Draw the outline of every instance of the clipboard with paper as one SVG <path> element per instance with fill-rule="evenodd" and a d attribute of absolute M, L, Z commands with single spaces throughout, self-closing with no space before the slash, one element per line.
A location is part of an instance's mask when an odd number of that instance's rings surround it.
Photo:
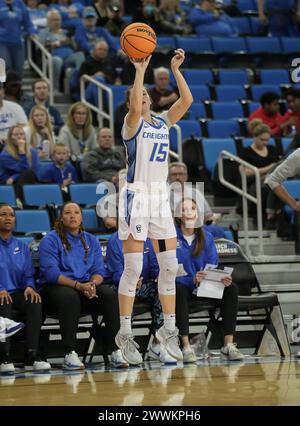
<path fill-rule="evenodd" d="M 206 274 L 205 278 L 198 287 L 196 293 L 197 297 L 201 297 L 218 299 L 222 299 L 224 290 L 224 285 L 222 279 L 231 275 L 234 269 L 226 266 L 223 270 L 217 269 L 216 265 L 207 264 L 204 269 Z"/>

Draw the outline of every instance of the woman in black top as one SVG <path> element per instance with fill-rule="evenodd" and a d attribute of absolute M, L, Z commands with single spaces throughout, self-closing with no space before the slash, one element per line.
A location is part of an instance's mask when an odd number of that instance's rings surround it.
<path fill-rule="evenodd" d="M 262 193 L 262 205 L 263 219 L 266 219 L 265 227 L 270 229 L 274 227 L 275 223 L 276 203 L 278 200 L 264 183 L 266 175 L 274 169 L 279 159 L 275 146 L 268 145 L 271 135 L 271 129 L 259 119 L 255 119 L 250 124 L 250 130 L 253 137 L 253 143 L 248 147 L 243 149 L 240 156 L 243 160 L 258 168 L 261 179 L 262 187 L 261 185 Z M 256 196 L 255 175 L 254 171 L 251 168 L 243 168 L 239 170 L 244 170 L 247 177 L 248 191 L 251 195 Z M 251 208 L 256 210 L 256 207 L 251 203 Z"/>

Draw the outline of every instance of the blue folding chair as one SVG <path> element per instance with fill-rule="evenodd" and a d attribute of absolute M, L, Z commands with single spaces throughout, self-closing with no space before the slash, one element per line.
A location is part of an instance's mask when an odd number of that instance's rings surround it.
<path fill-rule="evenodd" d="M 0 203 L 6 203 L 10 205 L 12 207 L 16 207 L 16 199 L 14 189 L 15 188 L 11 185 L 0 185 Z"/>
<path fill-rule="evenodd" d="M 82 209 L 83 225 L 85 229 L 97 229 L 98 227 L 98 223 L 95 209 Z"/>
<path fill-rule="evenodd" d="M 210 93 L 208 87 L 204 85 L 190 85 L 189 87 L 194 99 L 194 102 L 200 102 L 204 100 L 209 100 L 210 98 Z"/>
<path fill-rule="evenodd" d="M 249 17 L 237 17 L 233 19 L 232 20 L 233 25 L 237 28 L 239 35 L 247 35 L 251 34 L 252 30 L 251 29 L 250 22 L 248 18 Z"/>
<path fill-rule="evenodd" d="M 186 70 L 185 68 L 184 72 L 184 76 L 189 86 L 190 85 L 203 85 L 208 84 L 213 82 L 213 75 L 211 70 L 195 70 L 197 69 L 190 70 Z"/>
<path fill-rule="evenodd" d="M 239 135 L 240 133 L 240 129 L 239 124 L 237 121 L 233 120 L 209 120 L 208 122 L 207 120 L 208 137 L 211 138 L 227 138 Z"/>
<path fill-rule="evenodd" d="M 224 85 L 220 85 L 215 87 L 216 93 L 216 97 L 218 101 L 222 101 L 227 102 L 232 101 L 236 101 L 244 99 L 247 97 L 245 88 L 241 86 Z"/>
<path fill-rule="evenodd" d="M 212 45 L 213 51 L 217 54 L 227 53 L 242 52 L 247 52 L 247 47 L 245 41 L 245 39 L 240 37 L 233 38 L 213 37 L 212 40 Z"/>
<path fill-rule="evenodd" d="M 198 121 L 196 120 L 181 120 L 177 122 L 177 125 L 181 128 L 182 136 L 182 140 L 184 141 L 192 137 L 200 138 L 202 133 L 201 134 L 201 129 Z M 175 129 L 171 127 L 170 134 L 170 146 L 173 151 L 177 152 L 178 148 L 177 133 Z"/>
<path fill-rule="evenodd" d="M 242 142 L 242 146 L 245 148 L 250 146 L 253 142 L 253 138 L 243 138 L 241 142 Z M 268 145 L 276 147 L 276 144 L 274 139 L 272 138 L 271 137 L 268 143 Z"/>
<path fill-rule="evenodd" d="M 259 102 L 255 102 L 253 101 L 248 104 L 249 114 L 250 114 L 255 111 L 262 106 L 261 105 Z"/>
<path fill-rule="evenodd" d="M 206 112 L 205 107 L 203 103 L 193 103 L 190 108 L 188 112 L 189 114 L 189 119 L 194 119 L 198 120 L 200 118 L 206 118 Z"/>
<path fill-rule="evenodd" d="M 51 232 L 51 227 L 48 212 L 44 210 L 16 210 L 16 226 L 14 231 L 18 233 L 23 233 L 44 232 Z"/>
<path fill-rule="evenodd" d="M 203 37 L 203 38 L 194 37 L 190 37 L 176 36 L 175 38 L 176 48 L 181 48 L 187 53 L 199 53 L 208 52 L 212 51 L 211 40 L 208 38 Z"/>
<path fill-rule="evenodd" d="M 219 78 L 220 84 L 231 85 L 245 85 L 249 83 L 248 73 L 244 70 L 228 70 L 220 69 L 219 72 Z"/>
<path fill-rule="evenodd" d="M 274 92 L 281 96 L 281 90 L 279 86 L 275 85 L 272 85 L 263 84 L 259 85 L 252 85 L 251 88 L 252 100 L 257 101 L 259 101 L 262 95 L 267 92 Z"/>
<path fill-rule="evenodd" d="M 96 205 L 99 200 L 108 193 L 108 189 L 104 183 L 83 183 L 81 184 L 71 184 L 69 187 L 71 201 L 80 205 Z"/>
<path fill-rule="evenodd" d="M 278 69 L 271 69 L 269 70 L 261 70 L 260 73 L 261 84 L 273 85 L 290 84 L 290 76 L 288 70 Z"/>
<path fill-rule="evenodd" d="M 237 102 L 216 102 L 211 104 L 213 119 L 227 119 L 238 118 L 242 118 L 244 117 L 243 108 L 241 104 Z"/>
<path fill-rule="evenodd" d="M 291 37 L 281 37 L 280 41 L 281 43 L 282 53 L 286 54 L 287 55 L 291 55 L 297 53 L 298 56 L 299 52 L 299 38 Z"/>
<path fill-rule="evenodd" d="M 24 202 L 26 206 L 36 206 L 40 207 L 48 204 L 53 204 L 59 206 L 63 204 L 63 199 L 61 189 L 59 185 L 55 184 L 42 184 L 40 185 L 37 184 L 33 185 L 23 185 Z"/>
<path fill-rule="evenodd" d="M 223 150 L 225 150 L 235 155 L 236 155 L 236 149 L 235 142 L 231 139 L 213 139 L 215 138 L 210 139 L 204 138 L 202 141 L 202 145 L 206 169 L 212 174 L 220 153 Z"/>

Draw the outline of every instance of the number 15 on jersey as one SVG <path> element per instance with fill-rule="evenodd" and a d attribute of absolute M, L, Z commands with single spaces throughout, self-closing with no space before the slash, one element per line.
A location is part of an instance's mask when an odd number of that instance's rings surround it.
<path fill-rule="evenodd" d="M 165 162 L 168 152 L 168 148 L 169 144 L 167 143 L 154 143 L 153 149 L 150 158 L 150 162 L 156 161 L 161 162 Z"/>

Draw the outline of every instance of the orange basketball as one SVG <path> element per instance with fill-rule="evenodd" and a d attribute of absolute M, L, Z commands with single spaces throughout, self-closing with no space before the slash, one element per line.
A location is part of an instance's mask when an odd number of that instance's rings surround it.
<path fill-rule="evenodd" d="M 143 23 L 136 22 L 129 25 L 125 27 L 120 37 L 120 44 L 122 49 L 125 53 L 128 56 L 135 59 L 142 59 L 147 57 L 153 52 L 156 47 L 157 41 L 155 33 L 151 27 Z"/>

